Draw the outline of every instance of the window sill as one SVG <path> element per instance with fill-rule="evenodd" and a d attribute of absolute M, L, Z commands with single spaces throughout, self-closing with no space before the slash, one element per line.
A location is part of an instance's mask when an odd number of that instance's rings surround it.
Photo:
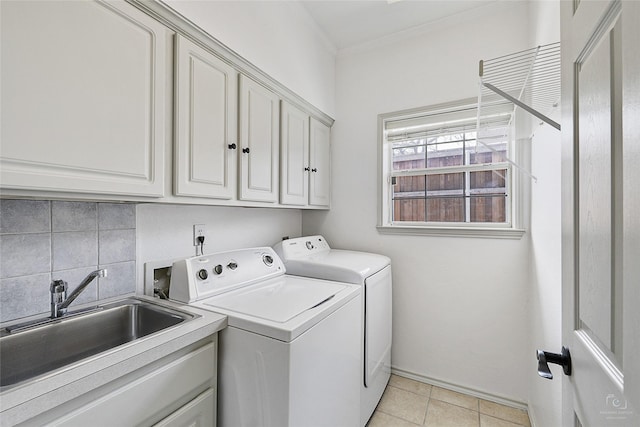
<path fill-rule="evenodd" d="M 403 226 L 394 225 L 396 226 L 377 226 L 378 232 L 382 234 L 405 235 L 419 235 L 443 237 L 460 237 L 483 238 L 506 239 L 521 239 L 525 232 L 525 229 L 478 227 L 469 227 L 465 228 L 461 227 L 413 226 L 401 225 Z"/>

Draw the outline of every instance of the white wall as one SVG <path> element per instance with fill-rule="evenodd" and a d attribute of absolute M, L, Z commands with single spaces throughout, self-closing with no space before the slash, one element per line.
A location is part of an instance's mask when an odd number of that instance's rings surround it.
<path fill-rule="evenodd" d="M 528 355 L 533 358 L 536 349 L 559 352 L 562 346 L 561 301 L 561 189 L 558 184 L 561 179 L 561 149 L 560 132 L 548 125 L 534 128 L 535 133 L 532 143 L 532 173 L 539 179 L 531 188 L 531 252 L 529 300 L 530 341 L 527 350 Z M 537 426 L 558 426 L 562 424 L 562 381 L 558 375 L 552 382 L 537 376 L 533 361 L 529 370 L 529 406 L 531 421 Z M 532 28 L 532 46 L 560 41 L 560 21 L 559 1 L 545 1 L 530 3 L 530 16 L 535 24 Z M 559 122 L 559 108 L 552 117 Z"/>
<path fill-rule="evenodd" d="M 521 402 L 527 402 L 527 377 L 534 361 L 529 351 L 527 311 L 529 242 L 526 236 L 520 240 L 510 240 L 381 235 L 376 231 L 377 187 L 377 114 L 477 96 L 478 61 L 529 48 L 527 2 L 496 2 L 486 7 L 434 24 L 428 33 L 407 39 L 382 44 L 375 48 L 339 54 L 336 66 L 336 121 L 332 133 L 332 208 L 330 212 L 303 212 L 303 234 L 322 233 L 333 246 L 382 253 L 392 258 L 394 272 L 394 312 L 392 364 L 395 369 Z"/>
<path fill-rule="evenodd" d="M 220 1 L 164 0 L 165 3 L 203 29 L 219 41 L 224 44 L 269 75 L 330 116 L 334 116 L 335 110 L 335 48 L 317 28 L 316 24 L 305 9 L 298 2 L 286 1 Z"/>

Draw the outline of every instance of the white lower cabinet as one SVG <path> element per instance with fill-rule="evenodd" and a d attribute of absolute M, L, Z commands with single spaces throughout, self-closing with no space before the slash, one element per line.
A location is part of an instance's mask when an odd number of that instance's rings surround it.
<path fill-rule="evenodd" d="M 123 1 L 98 2 L 82 1 L 23 2 L 4 1 L 0 3 L 2 114 L 0 168 L 0 187 L 14 191 L 49 191 L 108 195 L 115 199 L 119 196 L 163 197 L 165 171 L 164 158 L 168 69 L 171 61 L 168 40 L 172 32 L 166 27 L 135 7 Z"/>
<path fill-rule="evenodd" d="M 166 418 L 153 426 L 157 427 L 211 427 L 216 425 L 216 394 L 213 389 L 209 389 L 187 404 Z"/>
<path fill-rule="evenodd" d="M 64 404 L 23 424 L 27 426 L 43 425 L 54 426 L 133 426 L 148 425 L 173 426 L 214 426 L 216 417 L 217 334 L 213 340 L 200 347 L 185 354 L 176 356 L 167 356 L 154 364 L 155 369 L 141 369 L 85 394 L 82 398 Z"/>

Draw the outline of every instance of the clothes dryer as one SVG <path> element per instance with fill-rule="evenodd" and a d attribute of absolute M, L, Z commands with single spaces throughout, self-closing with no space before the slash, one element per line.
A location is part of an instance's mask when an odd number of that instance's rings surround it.
<path fill-rule="evenodd" d="M 361 342 L 360 392 L 361 396 L 360 412 L 360 425 L 364 426 L 368 422 L 384 391 L 390 377 L 392 330 L 392 280 L 390 259 L 382 255 L 355 251 L 332 249 L 321 235 L 287 239 L 277 243 L 274 248 L 284 263 L 288 274 L 355 284 L 362 286 L 363 296 L 360 314 L 362 319 Z"/>
<path fill-rule="evenodd" d="M 219 333 L 218 425 L 222 427 L 359 426 L 359 355 L 361 288 L 350 284 L 286 275 L 284 265 L 272 248 L 264 247 L 217 253 L 182 260 L 173 264 L 169 295 L 171 299 L 228 316 L 228 327 Z"/>

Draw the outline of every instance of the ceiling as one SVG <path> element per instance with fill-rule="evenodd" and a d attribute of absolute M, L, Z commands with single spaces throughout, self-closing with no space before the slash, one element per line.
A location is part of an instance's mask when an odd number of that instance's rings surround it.
<path fill-rule="evenodd" d="M 480 7 L 498 0 L 300 0 L 304 6 L 328 38 L 338 50 L 355 46 L 385 37 L 406 30 L 411 29 L 472 9 Z"/>

